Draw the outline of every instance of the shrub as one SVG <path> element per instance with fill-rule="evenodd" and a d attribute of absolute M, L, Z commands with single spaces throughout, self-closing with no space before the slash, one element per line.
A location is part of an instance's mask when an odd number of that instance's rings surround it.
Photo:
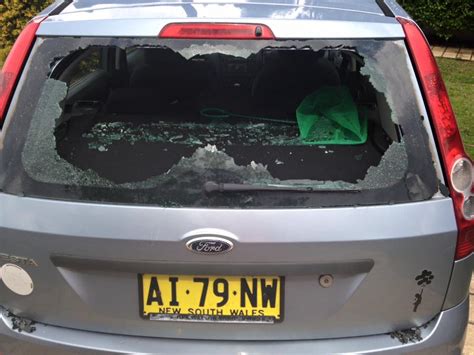
<path fill-rule="evenodd" d="M 4 60 L 15 40 L 27 22 L 53 1 L 51 0 L 2 0 L 0 4 L 0 63 Z"/>
<path fill-rule="evenodd" d="M 474 0 L 438 0 L 434 1 L 430 0 L 401 0 L 400 3 L 405 9 L 423 28 L 431 30 L 438 37 L 447 40 L 460 32 L 474 32 Z"/>

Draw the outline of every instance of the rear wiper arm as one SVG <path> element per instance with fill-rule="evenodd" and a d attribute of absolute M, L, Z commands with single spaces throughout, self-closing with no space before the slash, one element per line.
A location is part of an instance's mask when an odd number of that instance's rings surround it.
<path fill-rule="evenodd" d="M 204 190 L 206 193 L 221 192 L 236 192 L 259 191 L 273 191 L 296 192 L 360 192 L 360 190 L 355 189 L 351 189 L 317 188 L 310 186 L 287 185 L 273 184 L 247 184 L 225 183 L 218 183 L 211 181 L 209 181 L 204 184 Z"/>

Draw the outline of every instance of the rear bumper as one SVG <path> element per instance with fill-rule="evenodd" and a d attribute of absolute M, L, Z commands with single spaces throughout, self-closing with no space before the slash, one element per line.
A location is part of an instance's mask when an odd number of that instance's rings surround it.
<path fill-rule="evenodd" d="M 380 335 L 361 337 L 311 341 L 268 341 L 262 342 L 174 340 L 113 335 L 102 333 L 82 331 L 40 324 L 35 324 L 36 330 L 32 333 L 19 332 L 12 329 L 11 321 L 6 312 L 2 312 L 2 316 L 0 320 L 0 353 L 12 355 L 37 353 L 58 354 L 92 354 L 100 351 L 117 354 L 139 353 L 180 354 L 192 353 L 215 354 L 231 354 L 254 353 L 262 354 L 285 353 L 366 353 L 389 354 L 411 353 L 424 354 L 461 354 L 464 343 L 469 314 L 469 297 L 460 304 L 443 312 L 431 322 L 420 328 L 422 340 L 402 344 L 400 340 L 393 338 L 389 335 Z"/>

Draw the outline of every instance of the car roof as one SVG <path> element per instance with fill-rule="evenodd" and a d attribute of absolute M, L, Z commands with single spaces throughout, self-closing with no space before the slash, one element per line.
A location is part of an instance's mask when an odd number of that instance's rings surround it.
<path fill-rule="evenodd" d="M 243 8 L 254 9 L 264 6 L 268 12 L 281 10 L 285 8 L 292 8 L 296 7 L 303 8 L 310 8 L 331 9 L 347 11 L 353 11 L 371 14 L 376 14 L 383 15 L 381 8 L 374 0 L 340 0 L 336 1 L 332 0 L 307 0 L 303 1 L 293 0 L 276 0 L 264 1 L 260 0 L 230 1 L 194 1 L 190 0 L 178 1 L 161 0 L 147 1 L 138 1 L 116 0 L 109 1 L 87 0 L 76 0 L 64 9 L 63 13 L 82 11 L 88 12 L 103 9 L 135 8 L 137 7 L 141 8 L 153 6 L 190 8 L 194 6 L 198 8 L 205 4 L 208 8 L 213 5 L 217 5 L 222 8 L 227 5 Z"/>
<path fill-rule="evenodd" d="M 232 1 L 218 0 L 148 0 L 140 1 L 118 0 L 75 0 L 73 1 L 58 1 L 42 14 L 50 15 L 37 32 L 41 35 L 111 36 L 157 36 L 163 26 L 171 22 L 249 22 L 267 24 L 273 29 L 276 36 L 282 38 L 294 38 L 319 37 L 332 38 L 340 36 L 344 38 L 352 37 L 359 38 L 404 37 L 395 15 L 406 15 L 394 0 L 292 0 L 236 0 Z M 295 21 L 299 21 L 299 26 L 294 29 Z M 310 25 L 303 22 L 311 21 Z M 316 25 L 317 30 L 311 28 Z"/>

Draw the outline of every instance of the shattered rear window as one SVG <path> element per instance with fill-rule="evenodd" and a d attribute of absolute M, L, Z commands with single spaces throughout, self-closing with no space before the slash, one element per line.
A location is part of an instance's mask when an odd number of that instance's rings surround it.
<path fill-rule="evenodd" d="M 395 203 L 428 199 L 437 191 L 437 182 L 420 113 L 415 102 L 415 92 L 408 68 L 409 61 L 403 41 L 368 40 L 346 41 L 305 40 L 297 41 L 210 41 L 166 40 L 154 43 L 144 39 L 48 39 L 38 41 L 12 120 L 7 128 L 2 163 L 7 167 L 2 184 L 6 192 L 34 196 L 91 201 L 198 207 L 320 207 Z"/>

